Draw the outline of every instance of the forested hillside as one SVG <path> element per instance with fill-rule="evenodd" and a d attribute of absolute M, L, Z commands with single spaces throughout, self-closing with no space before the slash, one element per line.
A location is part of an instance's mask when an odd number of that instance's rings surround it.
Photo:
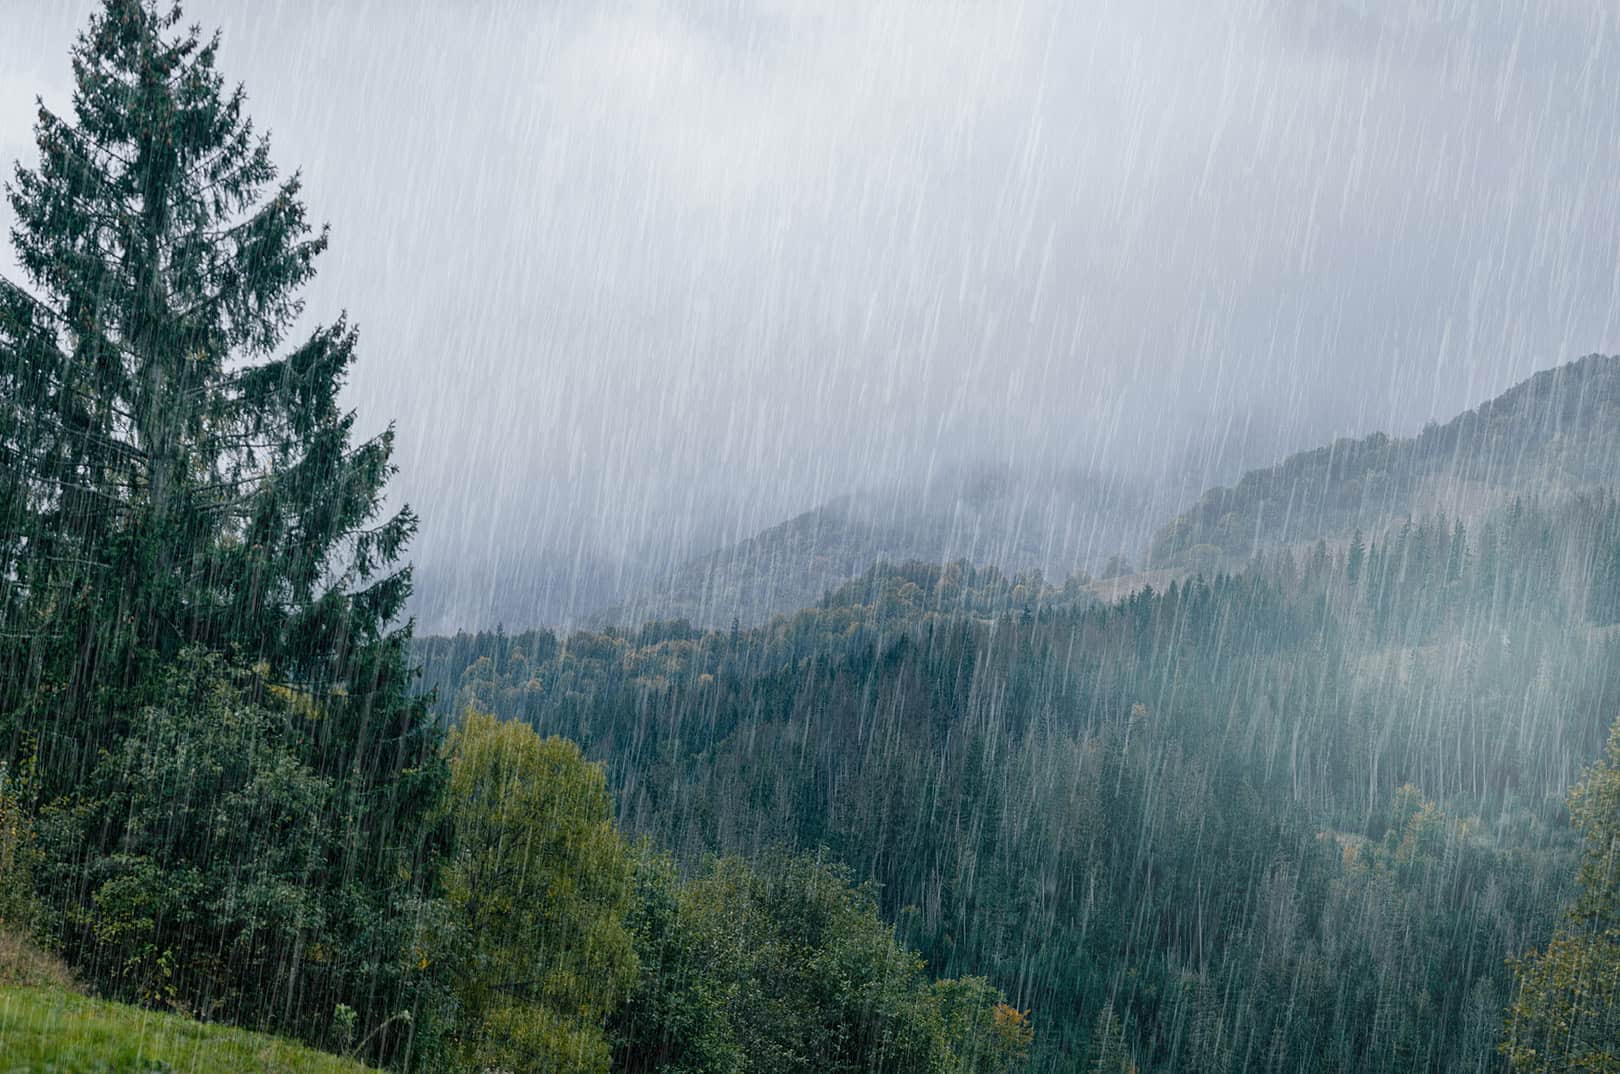
<path fill-rule="evenodd" d="M 1541 373 L 1443 425 L 1430 425 L 1412 439 L 1376 434 L 1293 455 L 1276 466 L 1247 473 L 1234 487 L 1210 490 L 1194 508 L 1172 521 L 1154 537 L 1149 558 L 1154 565 L 1211 565 L 1239 563 L 1258 550 L 1319 538 L 1348 538 L 1358 529 L 1371 534 L 1424 514 L 1474 515 L 1519 493 L 1585 489 L 1613 483 L 1620 470 L 1620 357 L 1594 355 Z"/>
<path fill-rule="evenodd" d="M 759 854 L 779 846 L 817 846 L 880 882 L 884 907 L 934 967 L 989 975 L 1038 1025 L 1036 1069 L 1065 1070 L 1107 1051 L 1152 1071 L 1491 1069 L 1513 980 L 1505 960 L 1546 936 L 1569 891 L 1573 843 L 1565 833 L 1562 794 L 1599 750 L 1620 699 L 1620 504 L 1604 494 L 1508 504 L 1474 525 L 1428 517 L 1368 546 L 1271 556 L 1240 573 L 1196 579 L 1107 606 L 960 568 L 878 568 L 816 607 L 755 630 L 700 632 L 676 623 L 631 632 L 456 636 L 416 644 L 444 715 L 482 707 L 573 738 L 606 764 L 624 825 L 695 863 L 711 853 Z"/>

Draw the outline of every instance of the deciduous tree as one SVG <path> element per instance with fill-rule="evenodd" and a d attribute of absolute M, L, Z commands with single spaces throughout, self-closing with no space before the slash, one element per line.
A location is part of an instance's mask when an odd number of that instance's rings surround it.
<path fill-rule="evenodd" d="M 626 922 L 631 863 L 613 823 L 612 804 L 601 768 L 585 761 L 574 743 L 556 738 L 542 740 L 530 727 L 470 711 L 447 743 L 450 766 L 448 809 L 453 848 L 442 877 L 453 916 L 451 954 L 455 991 L 460 1004 L 459 1053 L 467 1069 L 554 1074 L 602 1074 L 610 1064 L 604 1021 L 633 985 L 637 964 Z"/>
<path fill-rule="evenodd" d="M 1530 954 L 1515 965 L 1519 990 L 1508 1012 L 1503 1050 L 1516 1070 L 1540 1074 L 1558 1071 L 1603 1074 L 1620 1073 L 1620 719 L 1612 726 L 1604 759 L 1591 767 L 1569 796 L 1570 812 L 1586 843 L 1578 875 L 1579 895 L 1566 920 L 1545 949 Z"/>

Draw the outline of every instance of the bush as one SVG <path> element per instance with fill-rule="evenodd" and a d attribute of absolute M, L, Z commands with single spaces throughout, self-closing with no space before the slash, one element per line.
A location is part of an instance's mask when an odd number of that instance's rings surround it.
<path fill-rule="evenodd" d="M 762 1074 L 860 1074 L 877 1069 L 895 1074 L 999 1074 L 1024 1057 L 1031 1039 L 1026 1015 L 1005 1005 L 999 992 L 982 979 L 930 982 L 920 956 L 903 946 L 880 915 L 873 886 L 853 884 L 848 868 L 810 857 L 772 855 L 754 865 L 735 858 L 721 859 L 685 888 L 681 901 L 682 927 L 693 933 L 698 964 L 707 966 L 714 980 L 707 990 L 725 996 L 726 1013 L 743 1056 L 742 1070 Z"/>
<path fill-rule="evenodd" d="M 315 891 L 333 840 L 324 823 L 332 787 L 301 764 L 291 729 L 294 716 L 263 697 L 250 696 L 245 677 L 216 656 L 189 651 L 166 676 L 163 703 L 140 709 L 117 748 L 103 756 L 84 792 L 47 812 L 58 853 L 51 855 L 63 887 L 82 885 L 89 897 L 66 909 L 63 932 L 67 949 L 97 987 L 117 998 L 256 1022 L 264 1015 L 266 979 L 297 989 L 303 961 L 331 945 L 328 916 Z M 73 846 L 90 848 L 82 861 L 74 861 Z"/>
<path fill-rule="evenodd" d="M 643 843 L 635 861 L 632 904 L 628 919 L 640 968 L 637 984 L 626 1004 L 615 1015 L 611 1025 L 614 1045 L 614 1069 L 624 1074 L 740 1074 L 746 1065 L 727 1010 L 736 997 L 737 984 L 705 957 L 705 941 L 688 904 L 672 858 Z"/>

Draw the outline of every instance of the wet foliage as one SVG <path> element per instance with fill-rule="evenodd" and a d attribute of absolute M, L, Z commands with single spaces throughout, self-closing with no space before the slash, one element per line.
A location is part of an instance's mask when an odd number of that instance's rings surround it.
<path fill-rule="evenodd" d="M 1244 1069 L 1264 1056 L 1291 1069 L 1451 1069 L 1491 1063 L 1514 980 L 1505 962 L 1547 932 L 1569 889 L 1574 854 L 1560 802 L 1620 707 L 1620 637 L 1610 625 L 1620 510 L 1609 494 L 1506 505 L 1469 525 L 1439 517 L 1396 528 L 1384 541 L 1270 554 L 1239 574 L 1190 578 L 1107 605 L 957 567 L 878 568 L 810 609 L 756 630 L 698 632 L 678 623 L 604 634 L 482 634 L 417 642 L 445 716 L 474 704 L 576 739 L 609 767 L 624 824 L 695 862 L 712 853 L 757 855 L 778 846 L 818 846 L 880 882 L 884 908 L 941 972 L 985 974 L 1038 1014 L 1040 1060 L 1060 1070 L 1095 1041 L 1094 1014 L 1107 1004 L 1141 1069 Z"/>

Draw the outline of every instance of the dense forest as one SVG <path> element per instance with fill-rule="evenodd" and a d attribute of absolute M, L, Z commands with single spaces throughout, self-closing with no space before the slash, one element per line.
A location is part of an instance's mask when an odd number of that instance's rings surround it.
<path fill-rule="evenodd" d="M 217 67 L 219 42 L 151 0 L 103 0 L 72 51 L 72 114 L 37 109 L 38 166 L 18 165 L 7 189 L 22 280 L 0 282 L 0 998 L 7 1011 L 69 991 L 272 1033 L 390 1070 L 669 1074 L 1620 1071 L 1620 499 L 1616 491 L 1614 359 L 1584 358 L 1419 438 L 1333 445 L 1216 491 L 1161 535 L 1153 555 L 1174 569 L 1100 593 L 1084 572 L 1051 578 L 1028 563 L 974 563 L 947 534 L 906 563 L 881 560 L 860 528 L 836 584 L 783 615 L 765 578 L 808 545 L 768 538 L 725 564 L 726 589 L 693 595 L 714 627 L 672 617 L 590 631 L 488 631 L 418 639 L 407 616 L 416 515 L 390 504 L 394 432 L 363 438 L 341 392 L 362 348 L 353 324 L 306 325 L 300 296 L 328 242 Z M 975 501 L 1012 517 L 1045 502 L 990 490 Z M 56 1070 L 118 1069 L 65 1051 Z"/>
<path fill-rule="evenodd" d="M 1086 594 L 958 565 L 878 568 L 807 610 L 754 631 L 700 632 L 674 622 L 600 634 L 488 634 L 419 640 L 416 649 L 445 714 L 490 710 L 572 738 L 605 763 L 625 827 L 691 860 L 814 845 L 875 879 L 902 936 L 943 972 L 984 974 L 1037 1015 L 1036 1069 L 1064 1070 L 1107 1045 L 1142 1070 L 1459 1070 L 1491 1067 L 1514 982 L 1506 961 L 1549 933 L 1570 892 L 1576 844 L 1568 832 L 1562 793 L 1599 752 L 1620 698 L 1620 503 L 1601 493 L 1547 504 L 1518 501 L 1469 528 L 1441 517 L 1402 527 L 1385 542 L 1260 559 L 1238 574 L 1193 579 L 1105 606 Z"/>

